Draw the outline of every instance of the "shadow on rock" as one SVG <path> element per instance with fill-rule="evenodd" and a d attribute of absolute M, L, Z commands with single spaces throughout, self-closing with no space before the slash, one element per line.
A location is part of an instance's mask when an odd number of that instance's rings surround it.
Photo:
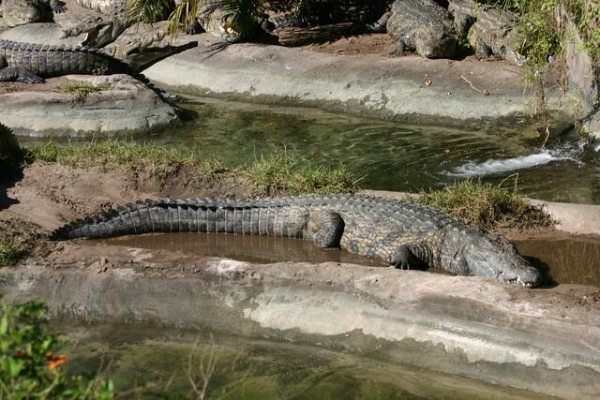
<path fill-rule="evenodd" d="M 545 288 L 551 288 L 557 286 L 559 283 L 551 276 L 550 271 L 550 266 L 546 263 L 538 258 L 525 256 L 524 258 L 532 265 L 539 270 L 542 278 L 540 287 Z"/>

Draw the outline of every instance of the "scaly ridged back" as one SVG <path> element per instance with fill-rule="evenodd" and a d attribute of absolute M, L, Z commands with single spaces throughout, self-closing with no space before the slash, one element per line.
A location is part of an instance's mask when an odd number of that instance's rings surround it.
<path fill-rule="evenodd" d="M 450 224 L 467 226 L 447 215 L 429 207 L 417 204 L 365 196 L 340 194 L 342 195 L 319 196 L 315 195 L 249 200 L 215 199 L 185 199 L 177 200 L 167 199 L 142 201 L 113 209 L 64 226 L 53 232 L 52 238 L 59 239 L 82 237 L 110 237 L 130 234 L 152 232 L 217 232 L 302 237 L 310 212 L 330 211 L 339 214 L 346 225 L 345 234 L 351 234 L 358 237 L 366 232 L 371 236 L 388 236 L 390 232 L 396 236 L 401 236 L 406 234 L 425 235 Z"/>
<path fill-rule="evenodd" d="M 44 45 L 0 40 L 0 57 L 4 57 L 9 67 L 24 68 L 41 77 L 50 77 L 71 74 L 102 74 L 125 73 L 131 74 L 131 70 L 127 65 L 116 59 L 98 52 L 94 49 L 63 46 Z"/>

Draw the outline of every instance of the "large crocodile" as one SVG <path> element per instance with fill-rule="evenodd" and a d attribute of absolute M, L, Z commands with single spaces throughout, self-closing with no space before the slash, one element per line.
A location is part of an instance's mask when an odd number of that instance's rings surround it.
<path fill-rule="evenodd" d="M 61 227 L 51 234 L 51 238 L 57 240 L 81 237 L 100 238 L 151 232 L 219 232 L 290 237 L 308 239 L 321 248 L 341 248 L 353 253 L 380 260 L 402 269 L 430 267 L 441 268 L 458 275 L 478 275 L 506 282 L 520 283 L 525 286 L 534 286 L 540 283 L 540 273 L 523 259 L 513 245 L 504 237 L 471 227 L 444 213 L 419 204 L 358 195 L 341 194 L 325 196 L 313 195 L 253 200 L 209 199 L 167 199 L 142 201 L 106 211 Z"/>
<path fill-rule="evenodd" d="M 124 62 L 103 53 L 97 50 L 79 47 L 54 46 L 16 42 L 4 40 L 0 40 L 0 81 L 17 81 L 31 83 L 43 82 L 44 78 L 60 76 L 70 74 L 108 74 L 123 73 L 138 77 L 136 70 Z M 193 46 L 197 45 L 197 42 L 191 42 L 187 44 L 166 49 L 162 48 L 155 54 L 139 52 L 132 56 L 135 61 L 135 68 L 144 68 L 166 56 Z"/>

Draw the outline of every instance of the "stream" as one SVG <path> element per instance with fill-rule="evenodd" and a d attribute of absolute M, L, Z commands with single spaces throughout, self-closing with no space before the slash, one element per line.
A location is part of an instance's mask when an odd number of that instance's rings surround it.
<path fill-rule="evenodd" d="M 236 167 L 284 150 L 294 156 L 325 166 L 335 166 L 343 164 L 360 179 L 361 187 L 368 189 L 417 192 L 421 190 L 441 188 L 456 181 L 471 179 L 500 183 L 511 188 L 516 186 L 521 194 L 542 200 L 588 204 L 600 204 L 600 144 L 585 145 L 574 132 L 566 133 L 546 140 L 545 135 L 502 131 L 501 136 L 493 135 L 488 132 L 467 131 L 445 127 L 415 126 L 330 113 L 314 109 L 257 105 L 206 98 L 190 98 L 182 107 L 196 113 L 198 117 L 175 128 L 168 128 L 150 135 L 136 135 L 132 140 L 178 147 L 191 148 L 200 155 L 221 160 L 226 167 Z M 21 138 L 22 143 L 43 144 L 43 139 Z M 75 141 L 62 138 L 55 141 Z"/>
<path fill-rule="evenodd" d="M 236 336 L 203 329 L 188 330 L 146 325 L 125 325 L 105 323 L 88 325 L 69 320 L 53 322 L 52 329 L 67 338 L 71 344 L 62 349 L 69 361 L 68 366 L 71 371 L 91 374 L 101 371 L 113 380 L 117 388 L 136 388 L 142 394 L 140 398 L 198 398 L 201 391 L 208 398 L 231 399 L 446 399 L 452 398 L 485 399 L 542 399 L 547 397 L 528 391 L 498 386 L 468 378 L 384 361 L 377 357 L 378 348 L 365 348 L 364 353 L 371 353 L 372 357 L 305 344 Z M 198 391 L 193 391 L 190 377 L 196 384 Z M 203 380 L 207 379 L 207 388 L 203 391 Z"/>

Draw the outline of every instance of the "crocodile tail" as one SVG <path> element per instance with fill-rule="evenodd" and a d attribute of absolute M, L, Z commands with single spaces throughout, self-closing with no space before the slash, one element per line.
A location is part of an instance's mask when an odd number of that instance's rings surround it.
<path fill-rule="evenodd" d="M 64 240 L 82 237 L 99 238 L 105 238 L 138 233 L 157 232 L 164 231 L 156 224 L 152 224 L 153 220 L 160 221 L 164 221 L 164 216 L 160 215 L 160 211 L 152 210 L 153 215 L 150 214 L 150 208 L 159 201 L 147 200 L 128 204 L 104 211 L 88 217 L 74 221 L 57 229 L 50 234 L 50 240 Z M 160 202 L 164 209 L 168 209 L 169 203 L 174 200 L 165 199 Z"/>
<path fill-rule="evenodd" d="M 306 222 L 306 212 L 299 212 L 297 208 L 288 207 L 290 199 L 266 199 L 259 201 L 224 199 L 199 199 L 164 199 L 140 201 L 115 208 L 73 222 L 57 229 L 50 234 L 50 240 L 63 240 L 83 237 L 94 238 L 105 238 L 125 235 L 158 232 L 224 232 L 238 234 L 252 234 L 300 237 L 301 231 Z M 304 202 L 312 198 L 292 198 L 292 201 Z"/>

